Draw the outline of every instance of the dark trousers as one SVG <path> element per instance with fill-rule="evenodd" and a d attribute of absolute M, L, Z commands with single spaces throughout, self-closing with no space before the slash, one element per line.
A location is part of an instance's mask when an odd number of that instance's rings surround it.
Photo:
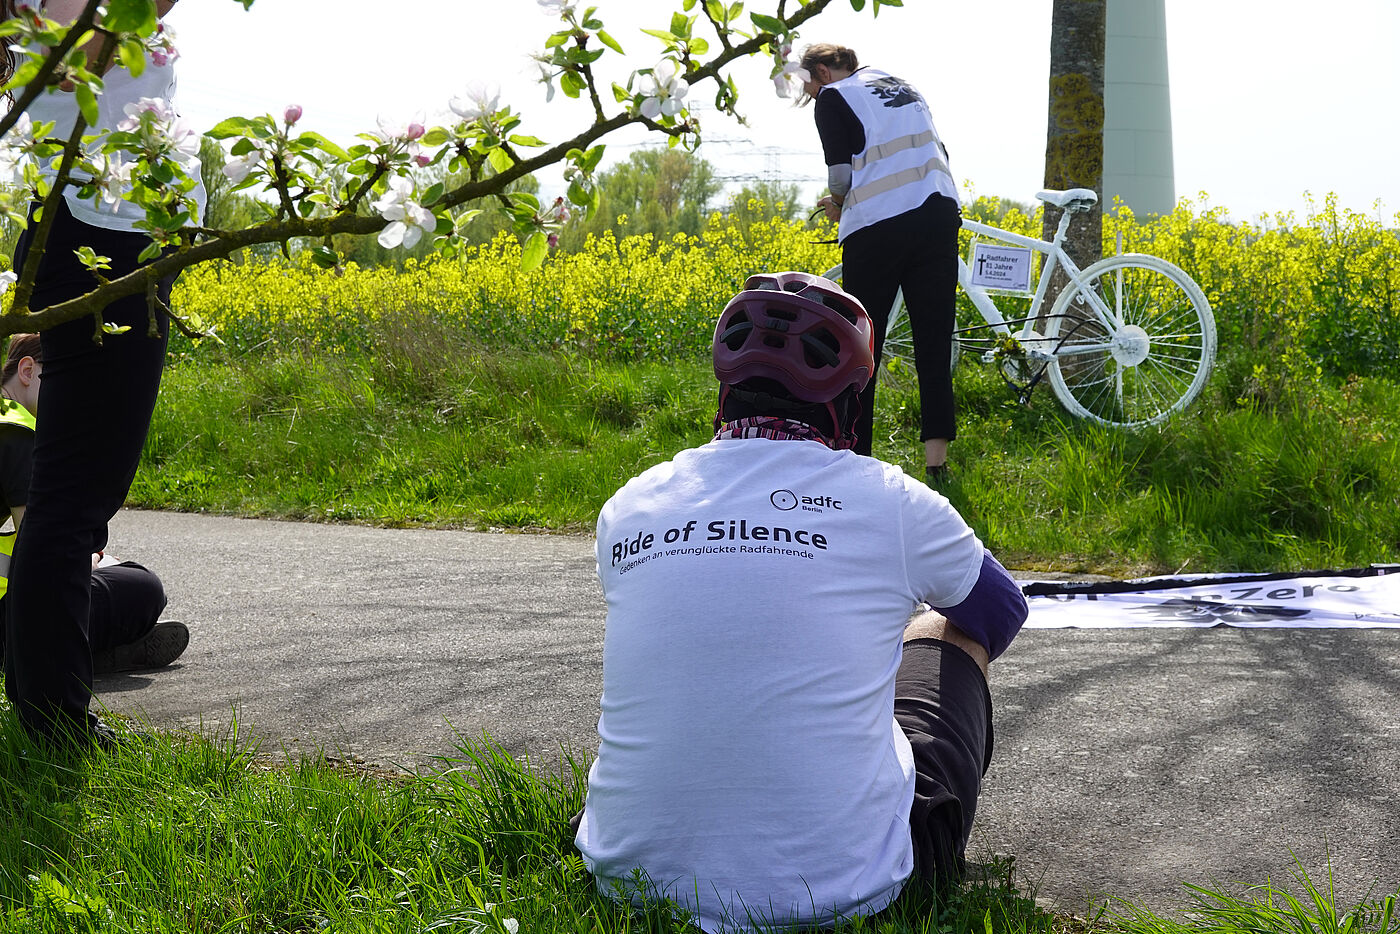
<path fill-rule="evenodd" d="M 856 453 L 871 454 L 875 392 L 890 309 L 901 287 L 911 327 L 921 404 L 921 440 L 957 437 L 951 377 L 951 345 L 955 316 L 960 208 L 954 200 L 934 194 L 918 208 L 854 232 L 842 242 L 842 287 L 861 301 L 874 322 L 876 371 L 859 398 L 860 412 L 854 427 L 857 435 Z"/>
<path fill-rule="evenodd" d="M 103 310 L 106 322 L 130 326 L 130 331 L 93 342 L 94 320 L 82 317 L 42 333 L 43 361 L 31 488 L 12 563 L 6 615 L 5 690 L 26 729 L 39 735 L 89 728 L 92 666 L 89 626 L 92 586 L 91 554 L 106 547 L 108 522 L 122 505 L 134 477 L 155 404 L 168 341 L 168 316 L 157 310 L 158 337 L 149 336 L 150 314 L 144 294 L 116 301 Z M 78 222 L 60 203 L 30 305 L 37 310 L 86 293 L 96 286 L 93 277 L 75 258 L 73 250 L 85 244 L 111 259 L 111 279 L 138 267 L 138 254 L 151 242 L 144 234 L 103 230 Z M 31 223 L 16 246 L 15 268 L 22 270 L 36 224 Z M 168 302 L 173 278 L 162 281 L 157 291 L 161 302 Z"/>
<path fill-rule="evenodd" d="M 91 576 L 88 634 L 91 651 L 95 653 L 136 642 L 152 630 L 167 602 L 162 583 L 155 573 L 134 561 L 123 562 L 95 569 Z M 0 656 L 4 649 L 4 621 L 7 611 L 8 600 L 0 597 Z"/>

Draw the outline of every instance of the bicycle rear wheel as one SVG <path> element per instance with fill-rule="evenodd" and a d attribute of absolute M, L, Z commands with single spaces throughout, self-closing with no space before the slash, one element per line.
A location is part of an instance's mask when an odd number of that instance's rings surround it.
<path fill-rule="evenodd" d="M 1142 254 L 1127 254 L 1103 259 L 1085 270 L 1083 287 L 1071 286 L 1059 295 L 1045 330 L 1057 358 L 1046 374 L 1059 401 L 1074 415 L 1109 426 L 1136 427 L 1159 423 L 1188 406 L 1204 387 L 1214 363 L 1216 348 L 1215 321 L 1203 292 L 1181 268 L 1158 258 Z M 1089 295 L 1095 296 L 1109 312 L 1107 321 Z"/>

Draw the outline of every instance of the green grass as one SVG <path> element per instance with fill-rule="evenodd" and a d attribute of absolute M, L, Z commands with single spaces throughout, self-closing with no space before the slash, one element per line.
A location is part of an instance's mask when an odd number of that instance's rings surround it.
<path fill-rule="evenodd" d="M 261 756 L 231 734 L 213 738 L 171 733 L 111 754 L 58 757 L 24 743 L 9 710 L 0 711 L 0 806 L 8 817 L 0 828 L 0 930 L 7 932 L 455 932 L 684 931 L 687 926 L 662 904 L 636 914 L 598 896 L 568 833 L 568 818 L 583 805 L 584 765 L 566 758 L 555 768 L 531 768 L 487 742 L 468 744 L 431 775 L 391 775 L 354 771 L 314 756 L 289 763 Z M 855 918 L 838 931 L 981 931 L 987 918 L 996 931 L 1049 932 L 1054 920 L 1013 888 L 1004 870 L 938 898 L 922 892 L 879 927 Z"/>
<path fill-rule="evenodd" d="M 128 501 L 133 506 L 324 521 L 589 532 L 600 506 L 628 477 L 710 437 L 716 388 L 707 362 L 623 364 L 547 353 L 485 351 L 465 335 L 426 316 L 387 317 L 363 356 L 305 356 L 294 347 L 238 356 L 207 347 L 170 367 L 142 467 Z M 1339 388 L 1312 381 L 1262 394 L 1246 366 L 1224 364 L 1199 404 L 1165 426 L 1133 432 L 1102 429 L 1067 416 L 1043 386 L 1022 406 L 992 367 L 972 362 L 959 367 L 960 438 L 953 446 L 953 500 L 1008 565 L 1022 569 L 1127 574 L 1233 570 L 1295 570 L 1400 561 L 1400 385 L 1381 379 L 1354 379 Z M 884 380 L 877 406 L 875 454 L 922 476 L 918 397 L 908 380 Z"/>
<path fill-rule="evenodd" d="M 370 772 L 315 756 L 291 760 L 262 754 L 235 735 L 160 734 L 110 753 L 59 755 L 25 742 L 7 706 L 0 707 L 0 930 L 9 934 L 64 932 L 171 934 L 242 932 L 415 932 L 546 932 L 694 932 L 664 903 L 634 912 L 596 894 L 566 826 L 584 799 L 585 765 L 565 757 L 549 768 L 516 760 L 488 741 L 461 744 L 458 756 L 442 760 L 437 771 L 413 775 Z M 1197 905 L 1185 913 L 1163 917 L 1125 902 L 1106 903 L 1087 919 L 1052 915 L 1017 885 L 1011 858 L 995 858 L 977 878 L 937 895 L 921 890 L 875 921 L 854 917 L 837 926 L 837 932 L 948 934 L 1400 934 L 1399 891 L 1337 907 L 1329 886 L 1317 886 L 1300 870 L 1291 885 L 1236 889 L 1187 886 Z"/>

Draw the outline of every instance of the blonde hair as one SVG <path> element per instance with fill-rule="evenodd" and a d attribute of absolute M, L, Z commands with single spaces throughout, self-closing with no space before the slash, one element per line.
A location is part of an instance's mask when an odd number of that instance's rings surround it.
<path fill-rule="evenodd" d="M 803 51 L 799 64 L 810 72 L 814 71 L 817 65 L 825 65 L 830 68 L 854 72 L 860 67 L 855 52 L 848 48 L 830 43 L 816 43 L 806 47 Z"/>

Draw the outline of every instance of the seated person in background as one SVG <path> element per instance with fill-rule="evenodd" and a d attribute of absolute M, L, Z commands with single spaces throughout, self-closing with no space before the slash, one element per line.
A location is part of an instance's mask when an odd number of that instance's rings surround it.
<path fill-rule="evenodd" d="M 167 602 L 162 583 L 155 574 L 139 564 L 93 554 L 89 624 L 94 674 L 161 668 L 173 663 L 188 646 L 189 632 L 183 622 L 157 621 Z M 11 337 L 6 361 L 0 376 L 0 472 L 0 505 L 8 509 L 14 523 L 14 530 L 0 534 L 0 655 L 3 655 L 5 595 L 15 535 L 24 517 L 35 438 L 34 428 L 43 362 L 39 335 L 18 334 Z"/>
<path fill-rule="evenodd" d="M 589 772 L 586 806 L 576 822 L 575 842 L 602 893 L 632 899 L 665 896 L 691 912 L 705 932 L 772 925 L 810 927 L 885 909 L 913 879 L 934 885 L 958 879 L 993 741 L 987 665 L 1009 645 L 1028 613 L 1021 590 L 944 497 L 885 462 L 853 452 L 861 392 L 873 370 L 871 321 L 858 301 L 825 278 L 791 272 L 753 275 L 720 316 L 712 348 L 720 386 L 716 438 L 632 479 L 605 504 L 597 522 L 597 566 L 607 606 L 598 755 Z"/>

